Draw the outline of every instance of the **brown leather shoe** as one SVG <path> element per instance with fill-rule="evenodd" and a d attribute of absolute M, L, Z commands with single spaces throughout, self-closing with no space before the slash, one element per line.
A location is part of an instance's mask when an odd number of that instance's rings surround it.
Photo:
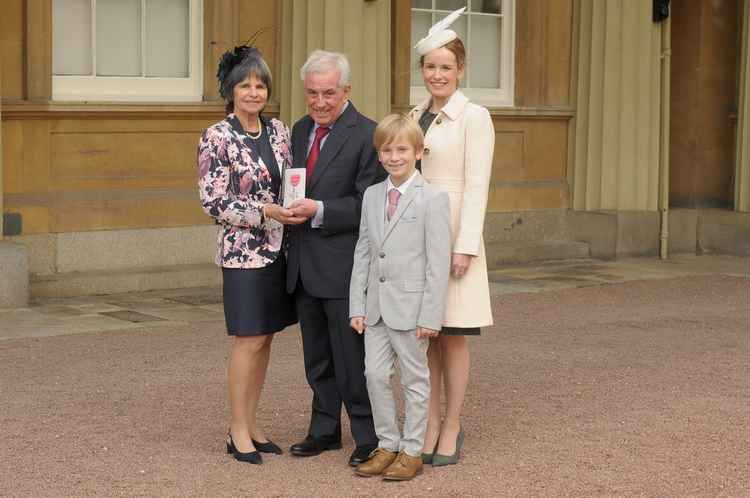
<path fill-rule="evenodd" d="M 397 457 L 397 453 L 388 450 L 384 448 L 378 448 L 371 452 L 367 461 L 358 465 L 355 470 L 356 474 L 363 477 L 369 477 L 382 474 L 384 470 L 392 464 Z"/>
<path fill-rule="evenodd" d="M 401 451 L 391 465 L 383 471 L 383 479 L 399 481 L 409 480 L 422 473 L 423 467 L 421 456 L 413 457 Z"/>

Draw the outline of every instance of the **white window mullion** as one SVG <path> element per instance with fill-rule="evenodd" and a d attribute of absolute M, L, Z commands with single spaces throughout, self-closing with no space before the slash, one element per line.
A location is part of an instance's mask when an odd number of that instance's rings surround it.
<path fill-rule="evenodd" d="M 140 28 L 141 50 L 141 78 L 145 78 L 147 73 L 146 72 L 146 54 L 147 50 L 146 39 L 146 0 L 141 0 L 141 11 Z"/>
<path fill-rule="evenodd" d="M 470 11 L 467 17 L 467 24 L 466 41 L 471 40 L 472 29 L 472 20 L 473 16 Z M 471 79 L 470 72 L 469 72 L 465 66 L 464 74 L 465 79 L 464 82 L 465 86 L 471 88 Z M 465 60 L 465 65 L 466 67 L 466 62 L 469 62 Z"/>
<path fill-rule="evenodd" d="M 96 55 L 97 51 L 96 38 L 97 28 L 96 30 L 97 22 L 97 15 L 96 17 L 97 9 L 97 0 L 91 0 L 91 6 L 92 10 L 91 19 L 92 19 L 91 26 L 91 42 L 92 50 L 91 48 L 92 64 L 91 77 L 95 77 L 97 73 L 97 68 L 96 63 L 97 60 Z"/>
<path fill-rule="evenodd" d="M 515 68 L 515 52 L 514 48 L 515 28 L 515 4 L 510 0 L 503 0 L 502 5 L 503 10 L 502 27 L 502 42 L 504 46 L 510 46 L 514 49 L 505 51 L 503 55 L 509 59 L 501 61 L 501 67 L 506 68 Z M 513 86 L 514 76 L 512 71 L 502 71 L 501 87 L 512 96 L 513 92 L 512 84 Z"/>
<path fill-rule="evenodd" d="M 191 23 L 188 27 L 188 52 L 189 56 L 187 62 L 187 74 L 188 78 L 191 78 L 193 74 L 192 62 L 193 46 L 193 37 L 191 34 L 193 28 Z M 192 19 L 193 14 L 194 15 L 192 2 L 188 2 L 188 19 Z"/>

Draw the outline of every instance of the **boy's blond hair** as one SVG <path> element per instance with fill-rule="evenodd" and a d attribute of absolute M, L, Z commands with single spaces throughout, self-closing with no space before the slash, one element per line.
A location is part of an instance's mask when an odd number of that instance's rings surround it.
<path fill-rule="evenodd" d="M 404 137 L 417 151 L 421 151 L 424 146 L 424 136 L 420 127 L 414 120 L 407 116 L 402 114 L 391 114 L 382 119 L 378 124 L 375 130 L 373 140 L 375 148 L 378 150 L 384 145 L 391 143 L 399 137 Z"/>

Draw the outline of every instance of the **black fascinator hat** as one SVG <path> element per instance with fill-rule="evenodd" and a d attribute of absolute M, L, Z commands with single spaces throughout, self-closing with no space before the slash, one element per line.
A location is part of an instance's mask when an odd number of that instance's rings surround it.
<path fill-rule="evenodd" d="M 254 46 L 256 38 L 266 30 L 261 28 L 248 41 L 224 53 L 221 57 L 218 65 L 217 76 L 219 83 L 219 93 L 226 103 L 225 109 L 228 113 L 234 111 L 233 93 L 234 87 L 250 75 L 257 77 L 267 88 L 267 98 L 270 98 L 272 89 L 272 78 L 270 69 L 264 60 L 259 49 Z"/>
<path fill-rule="evenodd" d="M 231 50 L 225 52 L 221 57 L 216 75 L 219 82 L 220 95 L 224 98 L 228 98 L 227 93 L 231 93 L 232 88 L 227 88 L 226 82 L 233 69 L 249 57 L 254 56 L 260 58 L 261 56 L 260 51 L 254 47 L 246 45 L 240 45 Z"/>

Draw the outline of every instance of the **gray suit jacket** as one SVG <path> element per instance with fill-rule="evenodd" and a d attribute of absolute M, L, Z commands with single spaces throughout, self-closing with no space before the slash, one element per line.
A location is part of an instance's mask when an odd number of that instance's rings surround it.
<path fill-rule="evenodd" d="M 396 212 L 390 222 L 385 220 L 386 181 L 370 186 L 364 193 L 359 236 L 354 255 L 354 263 L 350 285 L 350 317 L 364 316 L 366 325 L 375 325 L 381 317 L 388 327 L 398 330 L 412 330 L 418 326 L 437 330 L 441 330 L 444 308 L 444 298 L 449 278 L 452 241 L 450 222 L 450 205 L 448 195 L 429 184 L 418 173 L 400 199 Z"/>

